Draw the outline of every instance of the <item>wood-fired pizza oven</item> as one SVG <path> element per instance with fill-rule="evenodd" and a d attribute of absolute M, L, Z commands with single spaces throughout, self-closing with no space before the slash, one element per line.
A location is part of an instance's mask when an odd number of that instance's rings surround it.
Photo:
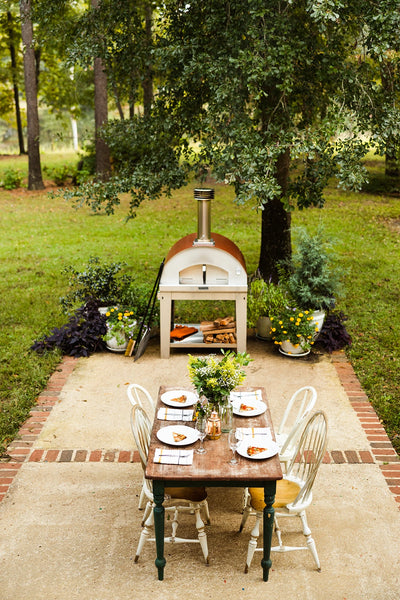
<path fill-rule="evenodd" d="M 246 351 L 247 299 L 247 275 L 244 257 L 236 244 L 226 237 L 216 233 L 211 233 L 211 214 L 210 205 L 214 195 L 214 189 L 195 189 L 194 196 L 198 203 L 198 226 L 197 233 L 190 234 L 177 241 L 168 252 L 161 277 L 158 296 L 160 301 L 160 334 L 161 358 L 169 357 L 170 348 L 175 346 L 200 347 L 205 346 L 201 332 L 179 342 L 170 341 L 170 331 L 174 328 L 172 303 L 176 300 L 234 300 L 236 308 L 236 344 L 214 344 L 214 347 L 236 347 L 238 351 Z"/>

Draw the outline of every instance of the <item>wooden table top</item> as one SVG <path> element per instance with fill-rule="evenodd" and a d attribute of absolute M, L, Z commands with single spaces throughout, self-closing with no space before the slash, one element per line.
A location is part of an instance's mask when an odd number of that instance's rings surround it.
<path fill-rule="evenodd" d="M 148 460 L 145 475 L 148 479 L 163 481 L 167 484 L 196 485 L 204 484 L 210 486 L 228 485 L 235 486 L 250 486 L 263 487 L 263 482 L 274 481 L 282 479 L 282 472 L 278 455 L 263 460 L 248 459 L 238 455 L 239 464 L 235 465 L 228 464 L 233 454 L 228 445 L 228 434 L 224 432 L 218 440 L 211 440 L 205 439 L 204 446 L 207 451 L 204 455 L 194 452 L 193 465 L 172 465 L 153 463 L 156 448 L 170 448 L 172 447 L 162 443 L 157 437 L 157 433 L 160 428 L 179 422 L 157 420 L 157 409 L 164 405 L 161 401 L 161 396 L 164 392 L 178 388 L 160 386 L 151 437 Z M 239 389 L 248 391 L 258 389 L 262 390 L 262 398 L 268 409 L 261 415 L 254 417 L 244 417 L 234 416 L 234 427 L 270 427 L 273 439 L 275 439 L 271 417 L 266 395 L 264 388 L 248 387 Z M 196 449 L 199 442 L 179 448 L 183 449 Z M 180 423 L 194 428 L 193 422 Z"/>

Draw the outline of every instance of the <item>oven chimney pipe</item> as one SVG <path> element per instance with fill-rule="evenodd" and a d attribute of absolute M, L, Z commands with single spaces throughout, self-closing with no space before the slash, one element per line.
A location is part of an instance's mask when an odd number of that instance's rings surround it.
<path fill-rule="evenodd" d="M 193 243 L 193 246 L 214 246 L 215 242 L 211 238 L 211 201 L 214 197 L 214 190 L 210 188 L 198 188 L 194 190 L 194 197 L 198 202 L 198 222 L 197 237 Z"/>

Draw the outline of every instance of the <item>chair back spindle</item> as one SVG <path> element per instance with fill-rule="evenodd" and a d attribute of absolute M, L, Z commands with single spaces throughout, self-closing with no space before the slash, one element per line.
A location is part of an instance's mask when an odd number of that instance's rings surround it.
<path fill-rule="evenodd" d="M 316 411 L 309 420 L 303 431 L 299 441 L 296 454 L 290 462 L 285 478 L 299 482 L 303 482 L 300 492 L 292 504 L 294 507 L 297 504 L 307 502 L 308 497 L 311 492 L 318 469 L 323 459 L 326 450 L 327 442 L 327 421 L 325 413 L 321 411 Z"/>
<path fill-rule="evenodd" d="M 153 399 L 148 391 L 142 386 L 138 384 L 134 383 L 128 386 L 127 391 L 128 398 L 132 406 L 138 405 L 142 407 L 152 419 L 154 416 L 154 407 L 155 405 Z"/>

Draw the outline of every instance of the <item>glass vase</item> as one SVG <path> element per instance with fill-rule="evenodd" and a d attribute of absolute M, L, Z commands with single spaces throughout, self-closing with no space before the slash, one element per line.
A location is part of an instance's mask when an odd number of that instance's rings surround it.
<path fill-rule="evenodd" d="M 218 404 L 218 410 L 221 421 L 221 430 L 224 434 L 228 432 L 232 429 L 233 419 L 233 406 L 229 398 L 230 397 L 226 397 Z"/>

